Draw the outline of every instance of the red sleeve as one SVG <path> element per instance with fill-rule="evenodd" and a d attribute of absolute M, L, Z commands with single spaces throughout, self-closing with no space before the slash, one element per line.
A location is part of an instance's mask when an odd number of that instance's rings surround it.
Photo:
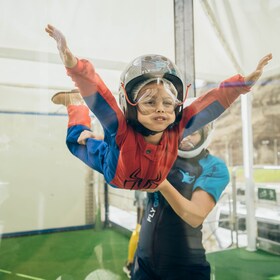
<path fill-rule="evenodd" d="M 66 68 L 67 72 L 67 75 L 71 77 L 75 84 L 79 89 L 82 96 L 84 97 L 89 96 L 97 92 L 101 93 L 101 94 L 106 92 L 109 91 L 107 87 L 100 77 L 95 71 L 94 67 L 93 66 L 88 60 L 83 59 L 79 60 L 78 58 L 78 61 L 74 68 Z"/>
<path fill-rule="evenodd" d="M 239 96 L 241 94 L 245 94 L 250 91 L 250 87 L 245 85 L 244 77 L 242 75 L 238 74 L 234 76 L 228 79 L 227 79 L 221 83 L 218 89 L 216 89 L 216 97 L 218 101 L 222 104 L 225 109 L 229 107 Z"/>
<path fill-rule="evenodd" d="M 190 105 L 184 108 L 183 116 L 182 120 L 180 124 L 180 131 L 184 128 L 188 128 L 192 125 L 193 129 L 200 128 L 206 124 L 212 121 L 222 114 L 240 95 L 240 94 L 244 94 L 250 91 L 250 87 L 246 86 L 244 81 L 244 77 L 238 74 L 222 82 L 219 87 L 211 90 L 207 92 L 198 98 Z"/>
<path fill-rule="evenodd" d="M 71 127 L 77 125 L 83 125 L 88 127 L 89 129 L 91 126 L 91 119 L 89 115 L 89 110 L 87 106 L 83 105 L 69 105 L 67 108 L 69 118 L 68 121 L 68 127 Z"/>
<path fill-rule="evenodd" d="M 244 77 L 238 74 L 227 79 L 221 83 L 219 87 L 214 89 L 210 90 L 199 97 L 188 107 L 191 114 L 197 112 L 201 111 L 208 106 L 217 101 L 221 104 L 224 109 L 227 109 L 241 94 L 245 94 L 250 91 L 250 87 L 246 86 L 244 81 Z"/>

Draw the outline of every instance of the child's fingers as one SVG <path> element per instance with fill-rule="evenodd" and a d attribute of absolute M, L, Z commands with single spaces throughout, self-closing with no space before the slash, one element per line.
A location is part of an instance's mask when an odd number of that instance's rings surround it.
<path fill-rule="evenodd" d="M 45 30 L 49 35 L 53 32 L 52 31 L 46 27 Z"/>
<path fill-rule="evenodd" d="M 48 32 L 52 32 L 54 29 L 54 27 L 48 24 L 45 28 L 46 31 Z"/>
<path fill-rule="evenodd" d="M 272 58 L 272 54 L 271 53 L 267 55 L 261 60 L 262 62 L 267 64 Z"/>
<path fill-rule="evenodd" d="M 51 30 L 55 29 L 54 26 L 50 25 L 52 24 L 47 24 L 47 28 L 49 29 L 53 29 Z"/>
<path fill-rule="evenodd" d="M 77 141 L 79 144 L 86 145 L 86 140 L 89 138 L 96 138 L 94 134 L 91 131 L 85 130 L 83 132 L 82 131 L 80 135 L 77 140 Z"/>
<path fill-rule="evenodd" d="M 257 69 L 261 69 L 268 64 L 271 59 L 272 59 L 272 55 L 271 53 L 267 55 L 261 59 L 258 65 Z"/>
<path fill-rule="evenodd" d="M 62 37 L 63 35 L 60 31 L 53 26 L 48 24 L 46 28 L 45 29 L 45 30 L 49 35 L 50 36 L 56 39 L 59 37 Z"/>
<path fill-rule="evenodd" d="M 273 58 L 272 53 L 270 53 L 266 56 L 270 59 L 269 60 Z"/>

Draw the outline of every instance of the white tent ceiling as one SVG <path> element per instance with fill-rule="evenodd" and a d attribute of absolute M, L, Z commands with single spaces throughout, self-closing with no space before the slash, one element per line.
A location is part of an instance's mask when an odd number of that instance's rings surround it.
<path fill-rule="evenodd" d="M 94 62 L 106 81 L 113 90 L 117 89 L 119 75 L 125 64 L 135 57 L 147 53 L 160 53 L 174 59 L 174 29 L 173 0 L 94 0 L 73 1 L 29 0 L 22 1 L 12 0 L 8 1 L 0 0 L 1 10 L 0 25 L 1 29 L 0 36 L 0 84 L 8 85 L 43 86 L 54 88 L 72 86 L 72 82 L 67 78 L 58 58 L 55 44 L 44 31 L 45 24 L 50 23 L 61 29 L 67 37 L 70 47 L 76 55 L 90 58 Z M 259 58 L 269 52 L 273 52 L 274 58 L 263 76 L 272 76 L 280 73 L 280 39 L 279 35 L 280 25 L 280 0 L 209 0 L 207 1 L 194 1 L 194 17 L 196 77 L 205 80 L 219 81 L 237 72 L 237 66 L 243 73 L 248 73 L 254 69 Z"/>
<path fill-rule="evenodd" d="M 234 73 L 238 70 L 246 74 L 250 73 L 254 68 L 261 57 L 270 52 L 273 53 L 274 58 L 265 72 L 263 77 L 273 76 L 280 73 L 280 40 L 279 36 L 280 24 L 280 1 L 276 0 L 236 0 L 232 1 L 226 0 L 206 0 L 202 1 L 194 1 L 195 11 L 195 23 L 194 21 L 195 35 L 196 69 L 198 78 L 220 81 L 227 75 Z"/>

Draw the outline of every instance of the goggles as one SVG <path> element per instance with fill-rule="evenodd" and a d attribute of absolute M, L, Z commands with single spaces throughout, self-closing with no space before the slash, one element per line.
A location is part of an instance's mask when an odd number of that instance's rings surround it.
<path fill-rule="evenodd" d="M 180 102 L 174 95 L 170 90 L 164 87 L 164 91 L 157 88 L 148 88 L 143 91 L 141 96 L 136 102 L 137 108 L 141 113 L 145 115 L 153 113 L 156 111 L 162 111 L 169 114 L 173 113 Z"/>
<path fill-rule="evenodd" d="M 149 88 L 147 87 L 144 91 L 140 92 L 140 96 L 134 103 L 129 100 L 128 96 L 123 83 L 122 82 L 121 86 L 124 92 L 125 98 L 127 102 L 132 106 L 137 108 L 142 114 L 150 114 L 154 112 L 159 109 L 160 109 L 167 113 L 173 113 L 177 107 L 183 105 L 187 96 L 188 90 L 191 85 L 190 83 L 187 87 L 185 99 L 182 101 L 178 100 L 172 91 L 169 87 L 163 86 L 164 92 L 158 92 L 163 90 L 158 88 Z"/>

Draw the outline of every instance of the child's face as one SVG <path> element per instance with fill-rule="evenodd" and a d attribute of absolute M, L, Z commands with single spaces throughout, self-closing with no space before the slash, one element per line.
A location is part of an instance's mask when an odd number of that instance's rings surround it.
<path fill-rule="evenodd" d="M 189 151 L 196 147 L 197 145 L 201 140 L 201 133 L 199 131 L 195 131 L 195 132 L 190 135 L 189 135 L 182 140 L 179 146 L 179 149 L 185 151 Z"/>
<path fill-rule="evenodd" d="M 159 84 L 153 83 L 154 84 L 149 84 L 143 87 L 139 93 L 137 109 L 138 120 L 142 125 L 151 130 L 156 131 L 163 131 L 171 124 L 175 121 L 175 115 L 176 101 L 177 103 L 176 97 L 172 94 L 170 90 L 165 88 L 163 84 Z"/>

